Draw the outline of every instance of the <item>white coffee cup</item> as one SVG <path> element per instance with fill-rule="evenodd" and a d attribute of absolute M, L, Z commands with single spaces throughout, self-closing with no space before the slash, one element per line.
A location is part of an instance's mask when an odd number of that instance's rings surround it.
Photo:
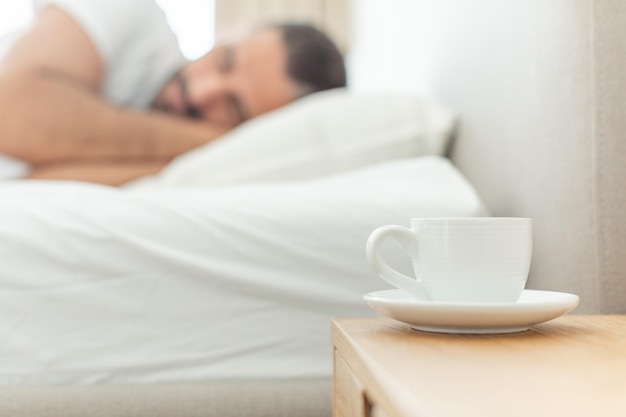
<path fill-rule="evenodd" d="M 473 218 L 411 218 L 411 228 L 389 225 L 378 228 L 368 238 L 366 251 L 368 260 L 381 278 L 421 300 L 480 303 L 487 302 L 517 302 L 526 284 L 532 256 L 532 220 L 528 218 L 477 217 Z M 390 267 L 380 254 L 381 246 L 386 239 L 395 239 L 405 247 L 412 259 L 416 279 L 405 275 Z"/>

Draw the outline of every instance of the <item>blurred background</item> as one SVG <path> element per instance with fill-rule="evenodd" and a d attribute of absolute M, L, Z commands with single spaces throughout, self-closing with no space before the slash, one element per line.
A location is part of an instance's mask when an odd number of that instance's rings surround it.
<path fill-rule="evenodd" d="M 359 92 L 376 92 L 380 91 L 422 93 L 426 90 L 433 70 L 426 59 L 435 43 L 423 34 L 433 32 L 426 17 L 431 6 L 420 0 L 193 0 L 156 0 L 165 12 L 169 22 L 178 37 L 181 50 L 188 59 L 195 59 L 208 51 L 221 36 L 226 36 L 229 31 L 260 21 L 291 20 L 311 22 L 327 32 L 337 43 L 346 56 L 350 89 Z M 32 18 L 32 0 L 0 0 L 0 36 L 24 27 Z"/>

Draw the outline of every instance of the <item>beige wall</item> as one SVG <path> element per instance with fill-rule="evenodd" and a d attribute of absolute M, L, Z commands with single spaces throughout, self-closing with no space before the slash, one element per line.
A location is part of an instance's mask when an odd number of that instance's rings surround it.
<path fill-rule="evenodd" d="M 432 97 L 454 109 L 462 121 L 452 157 L 455 163 L 476 187 L 495 215 L 532 217 L 535 223 L 534 256 L 528 287 L 572 292 L 581 296 L 580 312 L 626 312 L 626 55 L 626 3 L 622 0 L 387 0 L 352 0 L 361 8 L 355 11 L 353 46 L 350 58 L 353 87 L 357 90 L 388 90 L 417 92 Z"/>

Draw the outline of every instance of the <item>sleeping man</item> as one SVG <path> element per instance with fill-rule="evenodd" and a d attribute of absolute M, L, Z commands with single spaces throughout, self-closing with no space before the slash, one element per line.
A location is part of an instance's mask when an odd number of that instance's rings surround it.
<path fill-rule="evenodd" d="M 309 93 L 345 86 L 346 76 L 342 55 L 326 35 L 308 25 L 284 24 L 262 27 L 235 41 L 220 44 L 198 60 L 186 62 L 161 10 L 153 0 L 35 0 L 37 15 L 32 25 L 13 40 L 6 53 L 0 57 L 0 179 L 23 177 L 47 179 L 71 179 L 118 185 L 144 175 L 156 173 L 175 156 L 212 141 L 242 122 L 282 106 Z"/>

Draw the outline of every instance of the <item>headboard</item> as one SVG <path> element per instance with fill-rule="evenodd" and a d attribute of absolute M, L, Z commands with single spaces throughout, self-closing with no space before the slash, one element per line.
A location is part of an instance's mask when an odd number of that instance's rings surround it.
<path fill-rule="evenodd" d="M 460 116 L 460 128 L 451 153 L 451 159 L 474 185 L 495 216 L 531 217 L 534 221 L 534 249 L 529 288 L 574 292 L 582 297 L 578 313 L 626 313 L 626 2 L 618 0 L 396 0 L 381 2 L 374 0 L 354 0 L 354 38 L 349 63 L 353 73 L 352 86 L 355 90 L 390 90 L 419 92 L 451 107 Z"/>

